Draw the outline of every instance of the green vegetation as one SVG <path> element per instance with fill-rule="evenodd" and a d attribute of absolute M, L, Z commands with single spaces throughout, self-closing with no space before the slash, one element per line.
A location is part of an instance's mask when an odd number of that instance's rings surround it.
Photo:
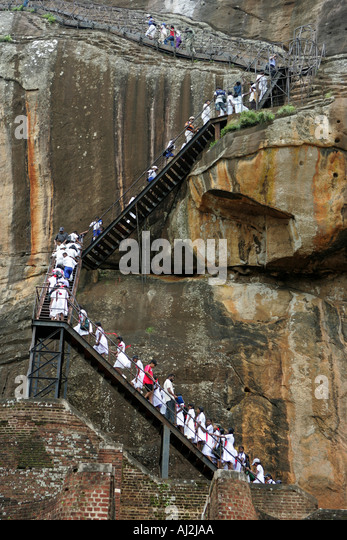
<path fill-rule="evenodd" d="M 292 105 L 288 104 L 283 106 L 277 111 L 276 116 L 277 117 L 279 117 L 291 115 L 295 114 L 297 112 L 295 107 Z"/>
<path fill-rule="evenodd" d="M 153 333 L 154 331 L 154 327 L 149 327 L 147 328 L 146 328 L 145 332 L 149 334 Z"/>
<path fill-rule="evenodd" d="M 21 6 L 19 6 L 11 8 L 11 11 L 23 11 L 24 7 L 22 4 Z"/>
<path fill-rule="evenodd" d="M 56 22 L 56 20 L 54 16 L 50 14 L 46 14 L 42 16 L 44 17 L 42 18 L 48 19 L 46 20 L 50 23 L 52 23 Z"/>
<path fill-rule="evenodd" d="M 12 42 L 12 38 L 11 35 L 6 35 L 4 36 L 0 36 L 0 42 Z"/>
<path fill-rule="evenodd" d="M 282 117 L 295 114 L 297 109 L 291 105 L 285 105 L 279 109 L 276 114 L 266 110 L 254 111 L 251 110 L 247 111 L 243 111 L 238 118 L 226 125 L 221 131 L 221 135 L 222 137 L 229 132 L 236 131 L 244 128 L 251 127 L 258 125 L 262 125 L 271 123 L 277 117 Z"/>
<path fill-rule="evenodd" d="M 243 128 L 250 127 L 257 125 L 269 123 L 275 119 L 275 115 L 273 113 L 266 111 L 243 111 L 240 116 L 237 120 L 230 123 L 221 130 L 221 135 L 222 137 L 227 133 L 231 131 L 235 131 L 239 130 Z"/>

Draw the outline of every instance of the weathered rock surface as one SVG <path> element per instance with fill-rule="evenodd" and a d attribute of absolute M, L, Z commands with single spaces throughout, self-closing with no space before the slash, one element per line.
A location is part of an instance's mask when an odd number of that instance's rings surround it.
<path fill-rule="evenodd" d="M 329 106 L 302 111 L 295 115 L 277 119 L 271 125 L 241 130 L 235 134 L 229 133 L 216 145 L 206 153 L 192 172 L 188 184 L 188 193 L 176 207 L 171 220 L 171 238 L 206 239 L 223 237 L 228 240 L 228 266 L 245 265 L 291 270 L 308 269 L 312 271 L 346 269 L 346 185 L 346 134 L 345 99 L 339 98 Z"/>
<path fill-rule="evenodd" d="M 321 43 L 325 42 L 328 56 L 346 52 L 347 45 L 345 27 L 347 12 L 346 4 L 341 0 L 315 0 L 288 2 L 281 0 L 248 0 L 241 2 L 237 0 L 206 0 L 202 1 L 190 0 L 104 0 L 104 4 L 120 6 L 125 8 L 140 9 L 151 12 L 168 13 L 165 22 L 170 23 L 170 13 L 180 14 L 197 21 L 207 22 L 216 29 L 234 36 L 239 36 L 244 38 L 263 39 L 273 42 L 289 42 L 293 37 L 295 29 L 303 25 L 310 25 L 318 30 L 317 37 Z"/>
<path fill-rule="evenodd" d="M 253 457 L 262 457 L 267 471 L 314 494 L 322 507 L 345 508 L 346 392 L 346 262 L 345 239 L 346 117 L 344 96 L 337 92 L 334 100 L 276 121 L 270 126 L 227 135 L 203 156 L 184 188 L 177 195 L 176 206 L 163 224 L 161 213 L 151 216 L 151 229 L 170 238 L 227 238 L 230 249 L 228 277 L 224 285 L 210 285 L 207 276 L 190 278 L 121 276 L 116 272 L 83 273 L 78 298 L 93 319 L 101 319 L 107 332 L 121 332 L 127 344 L 146 359 L 157 357 L 159 378 L 176 371 L 176 387 L 188 399 L 202 405 L 214 420 L 235 428 L 236 444 L 242 443 Z M 161 150 L 173 132 L 179 132 L 188 115 L 197 110 L 218 84 L 228 87 L 239 73 L 216 65 L 191 63 L 159 57 L 153 52 L 100 32 L 65 30 L 29 14 L 0 13 L 1 35 L 14 35 L 13 43 L 1 43 L 0 74 L 1 117 L 0 154 L 2 232 L 0 292 L 1 310 L 0 397 L 13 397 L 17 376 L 27 372 L 31 334 L 30 323 L 35 286 L 42 284 L 55 233 L 62 224 L 68 230 L 85 230 L 95 215 L 106 209 Z M 144 422 L 76 354 L 72 360 L 67 399 L 150 467 L 157 470 L 158 441 L 149 439 Z M 335 82 L 347 72 L 343 56 L 325 63 L 323 75 Z M 28 140 L 15 137 L 18 115 L 28 116 Z M 177 475 L 183 466 L 176 455 L 174 463 Z"/>

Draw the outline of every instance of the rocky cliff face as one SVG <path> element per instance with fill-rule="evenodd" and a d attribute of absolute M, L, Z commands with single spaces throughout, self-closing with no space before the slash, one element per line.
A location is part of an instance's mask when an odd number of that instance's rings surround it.
<path fill-rule="evenodd" d="M 228 271 L 225 284 L 211 284 L 206 276 L 185 277 L 171 276 L 122 276 L 117 271 L 83 272 L 78 298 L 94 320 L 101 319 L 107 332 L 121 332 L 127 343 L 146 360 L 156 356 L 160 380 L 172 371 L 176 371 L 176 388 L 188 399 L 202 405 L 214 420 L 235 428 L 236 445 L 243 444 L 252 457 L 261 457 L 267 470 L 284 481 L 298 484 L 318 498 L 320 507 L 345 507 L 345 382 L 346 334 L 346 119 L 343 80 L 346 68 L 344 55 L 327 60 L 322 67 L 322 99 L 330 90 L 333 96 L 268 126 L 228 134 L 206 152 L 164 216 L 159 212 L 150 219 L 151 230 L 168 238 L 226 239 L 228 243 Z M 227 87 L 240 73 L 222 66 L 173 60 L 101 32 L 68 30 L 46 22 L 32 13 L 0 13 L 0 35 L 13 35 L 13 42 L 1 44 L 0 73 L 1 117 L 0 156 L 2 224 L 1 251 L 1 314 L 0 397 L 13 397 L 17 375 L 27 372 L 31 332 L 30 323 L 35 286 L 42 283 L 55 234 L 61 224 L 68 230 L 85 230 L 95 215 L 106 209 L 163 148 L 172 133 L 179 133 L 187 117 L 199 109 L 218 83 Z M 149 437 L 145 423 L 77 356 L 73 356 L 67 399 L 155 471 L 158 444 Z M 19 138 L 20 116 L 27 117 L 28 138 Z M 316 10 L 326 8 L 327 3 L 316 5 Z M 176 458 L 176 474 L 182 467 Z"/>
<path fill-rule="evenodd" d="M 345 220 L 346 202 L 346 135 L 345 98 L 337 98 L 333 103 L 301 111 L 295 115 L 277 119 L 269 126 L 242 130 L 235 135 L 230 133 L 205 154 L 191 174 L 188 186 L 189 196 L 185 196 L 176 207 L 171 220 L 171 236 L 178 238 L 204 239 L 218 237 L 217 231 L 222 229 L 224 238 L 228 240 L 228 266 L 245 265 L 296 271 L 303 269 L 314 271 L 345 269 L 346 260 L 345 244 L 346 228 Z"/>
<path fill-rule="evenodd" d="M 317 486 L 321 481 L 314 475 L 315 462 L 328 452 L 327 428 L 344 454 L 345 429 L 340 423 L 340 413 L 344 411 L 346 342 L 345 325 L 345 309 L 346 227 L 344 213 L 346 201 L 346 161 L 344 99 L 338 99 L 326 107 L 303 110 L 296 115 L 278 120 L 266 128 L 250 128 L 236 134 L 228 134 L 202 158 L 191 174 L 185 195 L 177 205 L 171 217 L 171 238 L 187 237 L 193 240 L 223 237 L 228 240 L 228 266 L 234 269 L 227 284 L 212 287 L 213 303 L 221 307 L 224 314 L 232 323 L 222 341 L 227 358 L 223 364 L 229 366 L 225 399 L 238 425 L 254 437 L 251 446 L 257 446 L 257 430 L 262 432 L 265 446 L 272 439 L 266 455 L 272 454 L 275 448 L 287 454 L 293 466 L 286 478 Z M 344 467 L 337 457 L 335 471 L 326 485 L 331 495 L 337 486 L 339 473 Z M 281 448 L 281 435 L 288 430 L 287 446 Z M 316 125 L 324 119 L 326 129 L 322 134 L 322 125 Z"/>
<path fill-rule="evenodd" d="M 327 52 L 329 56 L 345 52 L 347 44 L 345 35 L 346 5 L 342 0 L 296 1 L 272 0 L 245 0 L 241 3 L 237 0 L 137 0 L 104 0 L 104 4 L 140 10 L 153 13 L 167 13 L 165 21 L 170 24 L 170 14 L 179 14 L 195 21 L 202 21 L 221 31 L 231 35 L 255 39 L 259 38 L 273 42 L 287 42 L 292 39 L 295 29 L 303 25 L 310 25 L 316 29 L 319 40 L 326 43 Z"/>

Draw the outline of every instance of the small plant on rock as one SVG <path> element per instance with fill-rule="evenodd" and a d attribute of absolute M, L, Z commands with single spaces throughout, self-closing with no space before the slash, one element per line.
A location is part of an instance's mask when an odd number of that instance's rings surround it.
<path fill-rule="evenodd" d="M 0 42 L 12 42 L 12 38 L 11 35 L 6 35 L 4 36 L 0 36 Z"/>
<path fill-rule="evenodd" d="M 44 17 L 43 18 L 47 19 L 48 22 L 52 24 L 52 23 L 56 22 L 56 20 L 54 16 L 50 14 L 46 14 L 42 16 Z"/>
<path fill-rule="evenodd" d="M 277 111 L 276 116 L 277 117 L 281 117 L 296 114 L 297 110 L 296 109 L 293 105 L 288 104 L 283 106 Z"/>

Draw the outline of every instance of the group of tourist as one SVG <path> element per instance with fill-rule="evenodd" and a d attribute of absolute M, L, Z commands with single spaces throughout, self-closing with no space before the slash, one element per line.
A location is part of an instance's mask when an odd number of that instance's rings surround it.
<path fill-rule="evenodd" d="M 227 431 L 206 416 L 202 406 L 195 407 L 190 401 L 186 406 L 182 394 L 176 394 L 174 390 L 174 374 L 169 374 L 161 387 L 158 378 L 153 372 L 157 365 L 157 361 L 153 359 L 146 366 L 136 354 L 130 359 L 125 352 L 126 348 L 122 336 L 117 336 L 116 349 L 110 350 L 108 340 L 100 322 L 96 326 L 94 349 L 104 357 L 115 357 L 114 369 L 126 379 L 124 371 L 129 372 L 134 365 L 135 372 L 132 376 L 130 383 L 140 393 L 162 414 L 172 423 L 213 463 L 219 468 L 245 472 L 250 482 L 259 483 L 275 483 L 270 474 L 264 476 L 264 470 L 261 461 L 256 457 L 250 465 L 249 457 L 245 452 L 243 446 L 239 446 L 237 451 L 234 446 L 234 430 L 230 427 Z M 84 324 L 88 321 L 86 311 L 81 307 L 81 316 L 78 324 L 74 329 L 81 334 L 91 332 L 90 323 Z"/>
<path fill-rule="evenodd" d="M 268 89 L 268 80 L 264 72 L 259 72 L 255 81 L 250 83 L 250 87 L 248 92 L 244 93 L 242 84 L 239 80 L 234 85 L 233 90 L 226 91 L 219 86 L 216 89 L 213 96 L 214 102 L 214 106 L 218 116 L 237 114 L 250 109 L 257 109 Z M 196 125 L 196 118 L 191 115 L 186 122 L 184 128 L 184 134 L 185 140 L 180 149 L 182 149 L 194 136 L 200 130 Z M 204 126 L 211 118 L 212 114 L 212 108 L 211 100 L 207 99 L 202 106 L 201 119 Z M 174 157 L 175 143 L 176 139 L 171 139 L 163 153 L 163 157 L 169 160 Z M 150 182 L 155 179 L 158 173 L 158 166 L 153 164 L 147 172 L 147 181 Z M 243 102 L 248 95 L 249 107 L 246 107 Z"/>
<path fill-rule="evenodd" d="M 219 116 L 237 114 L 245 111 L 257 109 L 264 97 L 268 88 L 268 80 L 264 72 L 260 72 L 257 76 L 255 82 L 251 82 L 248 92 L 243 92 L 243 87 L 241 82 L 237 81 L 232 90 L 226 91 L 220 87 L 217 87 L 214 94 L 215 108 Z M 243 102 L 246 96 L 248 97 L 249 107 L 246 107 Z M 203 110 L 210 106 L 210 101 L 205 102 Z M 205 121 L 208 121 L 209 117 L 206 113 L 204 116 Z"/>
<path fill-rule="evenodd" d="M 80 257 L 82 249 L 82 242 L 83 236 L 89 231 L 85 231 L 79 234 L 75 231 L 69 234 L 65 232 L 64 227 L 60 227 L 58 234 L 54 237 L 54 250 L 52 254 L 52 264 L 48 280 L 48 288 L 47 292 L 49 297 L 49 312 L 51 320 L 62 321 L 67 317 L 69 308 L 68 302 L 70 295 L 70 291 L 74 275 L 74 270 Z M 101 218 L 95 217 L 88 228 L 92 230 L 92 241 L 95 241 L 99 235 L 103 232 L 103 223 Z M 80 318 L 84 315 L 80 313 Z"/>
<path fill-rule="evenodd" d="M 81 236 L 75 231 L 69 234 L 65 232 L 64 227 L 60 227 L 58 234 L 54 237 L 54 250 L 52 256 L 52 263 L 50 272 L 47 282 L 47 292 L 49 299 L 49 314 L 51 320 L 59 321 L 63 321 L 68 314 L 69 306 L 68 302 L 70 295 L 70 289 L 73 281 L 74 271 L 81 253 L 82 247 L 81 240 Z"/>
<path fill-rule="evenodd" d="M 151 360 L 145 367 L 137 355 L 132 358 L 136 368 L 135 377 L 131 380 L 131 384 L 148 399 L 153 406 L 157 409 L 171 422 L 212 462 L 219 468 L 234 470 L 238 472 L 245 471 L 249 481 L 256 483 L 275 483 L 270 474 L 264 475 L 264 470 L 260 458 L 255 458 L 251 464 L 243 446 L 239 446 L 237 451 L 234 445 L 234 429 L 225 430 L 218 424 L 214 423 L 212 419 L 207 417 L 202 406 L 197 407 L 191 402 L 185 404 L 182 394 L 175 393 L 174 386 L 175 375 L 171 372 L 165 380 L 163 386 L 160 385 L 158 378 L 153 372 L 157 365 L 156 360 Z"/>
<path fill-rule="evenodd" d="M 212 462 L 219 468 L 246 472 L 249 481 L 256 483 L 275 483 L 270 475 L 264 475 L 264 469 L 259 459 L 255 458 L 251 465 L 242 445 L 236 450 L 234 444 L 234 432 L 232 428 L 224 429 L 207 416 L 202 406 L 197 407 L 191 402 L 186 404 L 181 394 L 175 392 L 174 387 L 175 374 L 169 374 L 162 386 L 153 371 L 157 365 L 157 361 L 153 359 L 144 366 L 140 358 L 136 354 L 130 358 L 126 353 L 126 346 L 122 336 L 116 335 L 115 340 L 109 340 L 101 322 L 96 322 L 94 326 L 89 318 L 86 310 L 83 306 L 79 306 L 78 321 L 74 327 L 75 331 L 89 341 L 89 335 L 95 339 L 94 348 L 98 353 L 105 358 L 122 377 L 127 378 L 126 373 L 132 373 L 130 383 L 139 392 L 162 414 L 173 424 Z M 48 292 L 50 299 L 50 314 L 51 320 L 63 320 L 68 314 L 69 304 L 68 302 L 73 270 L 81 253 L 83 233 L 79 236 L 76 231 L 68 235 L 62 226 L 54 240 L 53 267 L 48 279 Z M 93 228 L 100 220 L 96 217 L 90 226 Z M 75 314 L 72 318 L 77 319 Z"/>
<path fill-rule="evenodd" d="M 168 25 L 165 23 L 158 24 L 150 14 L 147 14 L 147 23 L 148 27 L 144 36 L 152 40 L 158 39 L 158 43 L 162 45 L 169 45 L 177 49 L 181 47 L 182 43 L 182 32 L 173 25 Z M 195 54 L 194 43 L 195 34 L 193 29 L 188 27 L 183 32 L 185 35 L 185 48 L 189 54 Z"/>
<path fill-rule="evenodd" d="M 210 460 L 219 468 L 246 472 L 249 480 L 258 483 L 275 483 L 270 475 L 264 475 L 264 469 L 259 459 L 255 458 L 251 465 L 242 445 L 236 451 L 234 444 L 234 430 L 230 428 L 226 430 L 206 416 L 203 406 L 195 407 L 193 403 L 185 404 L 181 394 L 175 394 L 173 385 L 174 375 L 170 374 L 161 387 L 157 376 L 152 373 L 158 363 L 154 359 L 145 366 L 136 354 L 131 360 L 126 353 L 126 347 L 122 337 L 117 335 L 115 344 L 109 340 L 101 322 L 91 323 L 84 307 L 79 306 L 78 322 L 73 329 L 84 337 L 93 335 L 95 339 L 94 349 L 112 364 L 115 370 L 125 378 L 124 370 L 130 370 L 134 365 L 136 372 L 131 384 L 157 409 L 171 422 Z M 68 235 L 62 226 L 54 240 L 53 268 L 48 280 L 48 292 L 50 299 L 50 320 L 64 320 L 68 313 L 69 288 L 73 278 L 73 272 L 81 253 L 82 245 L 81 241 L 85 233 L 79 234 L 75 231 Z M 237 82 L 232 91 L 227 92 L 218 86 L 214 94 L 215 108 L 219 115 L 233 114 L 247 109 L 243 104 L 242 82 Z M 251 83 L 249 102 L 259 103 L 267 90 L 267 80 L 264 73 L 260 73 L 255 83 Z M 184 132 L 186 145 L 199 129 L 194 125 L 195 119 L 192 115 L 186 123 Z M 88 228 L 92 230 L 92 241 L 96 240 L 103 230 L 102 220 L 97 215 Z M 203 125 L 211 119 L 211 101 L 207 100 L 203 105 L 202 116 Z M 168 159 L 174 156 L 175 140 L 171 139 L 163 155 Z M 157 175 L 158 166 L 153 166 L 148 171 L 148 181 L 152 181 Z"/>

